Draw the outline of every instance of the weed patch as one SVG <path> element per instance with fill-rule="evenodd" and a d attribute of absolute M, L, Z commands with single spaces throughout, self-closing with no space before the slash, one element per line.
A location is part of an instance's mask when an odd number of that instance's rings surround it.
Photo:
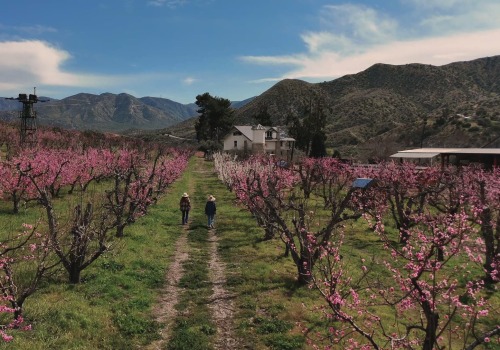
<path fill-rule="evenodd" d="M 302 336 L 296 335 L 274 334 L 269 336 L 265 339 L 265 343 L 270 349 L 277 350 L 292 350 L 299 349 L 303 348 L 305 343 L 305 338 Z"/>

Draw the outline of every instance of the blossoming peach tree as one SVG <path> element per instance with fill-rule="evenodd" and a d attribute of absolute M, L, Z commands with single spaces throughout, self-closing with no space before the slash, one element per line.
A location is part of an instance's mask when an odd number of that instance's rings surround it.
<path fill-rule="evenodd" d="M 426 350 L 445 348 L 457 348 L 470 349 L 487 342 L 500 333 L 498 322 L 498 301 L 492 301 L 496 287 L 486 281 L 497 281 L 496 262 L 483 264 L 486 250 L 483 231 L 484 201 L 479 205 L 470 184 L 472 180 L 481 182 L 477 172 L 465 168 L 460 172 L 432 168 L 422 170 L 409 165 L 396 168 L 394 164 L 379 166 L 371 175 L 378 180 L 377 186 L 365 192 L 358 193 L 357 205 L 361 205 L 364 214 L 380 240 L 380 251 L 375 255 L 357 259 L 346 254 L 341 241 L 322 246 L 321 262 L 313 274 L 314 284 L 327 302 L 326 312 L 332 324 L 328 334 L 332 343 L 347 349 L 397 349 L 420 348 Z M 465 177 L 464 172 L 470 172 L 468 181 L 450 181 L 456 184 L 468 184 L 462 188 L 449 190 L 450 176 Z M 405 210 L 398 216 L 398 205 Z M 438 207 L 438 201 L 446 201 Z M 485 273 L 490 277 L 484 278 Z"/>
<path fill-rule="evenodd" d="M 239 166 L 232 163 L 237 161 L 227 159 L 218 169 L 236 195 L 239 201 L 250 209 L 252 213 L 257 214 L 260 221 L 277 233 L 283 242 L 297 269 L 297 279 L 300 284 L 308 284 L 311 279 L 311 272 L 320 255 L 320 247 L 338 238 L 337 232 L 342 223 L 362 216 L 350 203 L 355 190 L 351 186 L 355 177 L 350 167 L 334 159 L 307 159 L 297 167 L 285 168 L 277 165 L 272 157 L 258 156 L 246 160 Z M 230 175 L 222 169 L 233 169 Z"/>
<path fill-rule="evenodd" d="M 31 326 L 25 324 L 23 316 L 23 307 L 25 300 L 38 290 L 40 281 L 55 272 L 55 268 L 58 264 L 58 260 L 54 258 L 48 237 L 38 232 L 35 227 L 25 224 L 22 232 L 18 234 L 14 234 L 0 242 L 0 317 L 1 321 L 0 330 L 0 335 L 4 341 L 11 341 L 13 337 L 8 334 L 11 329 L 30 330 Z M 27 265 L 31 268 L 26 269 Z"/>
<path fill-rule="evenodd" d="M 219 176 L 234 193 L 240 202 L 259 215 L 259 220 L 274 228 L 289 251 L 298 271 L 298 281 L 315 287 L 327 303 L 317 310 L 326 314 L 331 326 L 322 342 L 310 339 L 312 345 L 330 343 L 332 348 L 355 349 L 399 349 L 420 348 L 426 350 L 445 348 L 471 349 L 480 344 L 491 342 L 500 332 L 498 321 L 498 301 L 494 298 L 498 279 L 499 201 L 498 172 L 432 168 L 420 169 L 410 164 L 381 164 L 368 170 L 356 168 L 333 159 L 306 159 L 290 168 L 278 167 L 271 158 L 255 157 L 239 162 L 228 157 L 214 158 Z M 374 255 L 361 257 L 352 253 L 347 232 L 348 224 L 363 215 L 373 233 Z M 372 186 L 356 187 L 354 180 L 361 177 L 371 179 Z"/>
<path fill-rule="evenodd" d="M 95 148 L 88 146 L 83 147 L 74 141 L 80 139 L 70 132 L 66 140 L 51 132 L 47 132 L 42 141 L 37 147 L 11 148 L 18 153 L 2 158 L 0 165 L 0 192 L 2 199 L 13 201 L 14 213 L 19 212 L 22 203 L 40 205 L 46 214 L 35 227 L 26 224 L 22 233 L 2 232 L 0 239 L 0 334 L 5 341 L 11 341 L 10 329 L 30 329 L 24 324 L 23 307 L 26 299 L 38 290 L 42 279 L 61 270 L 55 268 L 60 266 L 67 272 L 69 283 L 79 283 L 82 271 L 111 248 L 115 237 L 109 233 L 112 228 L 119 228 L 123 233 L 123 227 L 138 217 L 146 214 L 148 206 L 152 204 L 185 169 L 190 155 L 188 151 L 141 145 L 141 149 L 130 147 L 120 148 L 120 143 L 111 143 L 115 148 Z M 67 193 L 72 194 L 77 203 L 64 224 L 60 222 L 62 215 L 58 215 L 54 201 L 65 201 Z M 107 180 L 112 184 L 108 196 L 89 191 L 89 184 Z M 110 197 L 117 199 L 107 202 Z"/>

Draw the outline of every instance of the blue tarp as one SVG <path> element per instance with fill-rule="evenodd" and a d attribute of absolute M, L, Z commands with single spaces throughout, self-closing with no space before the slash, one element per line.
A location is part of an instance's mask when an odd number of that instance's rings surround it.
<path fill-rule="evenodd" d="M 370 178 L 358 178 L 353 182 L 352 187 L 355 188 L 367 188 L 372 185 L 375 180 L 374 180 Z"/>

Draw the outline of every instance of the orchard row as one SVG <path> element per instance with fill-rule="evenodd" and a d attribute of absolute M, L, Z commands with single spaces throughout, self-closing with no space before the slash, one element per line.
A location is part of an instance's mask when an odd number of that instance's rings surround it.
<path fill-rule="evenodd" d="M 0 287 L 2 291 L 0 313 L 13 315 L 9 324 L 4 324 L 0 333 L 5 341 L 13 339 L 6 333 L 8 329 L 22 327 L 23 303 L 40 287 L 41 281 L 61 270 L 65 272 L 69 283 L 80 283 L 81 272 L 114 246 L 118 239 L 123 236 L 125 227 L 147 213 L 148 209 L 185 170 L 190 152 L 176 149 L 166 149 L 141 143 L 131 144 L 126 142 L 119 144 L 113 143 L 112 148 L 102 147 L 84 147 L 68 138 L 69 144 L 59 140 L 56 147 L 47 147 L 40 143 L 35 147 L 24 148 L 8 147 L 7 154 L 0 162 L 0 192 L 3 200 L 12 203 L 12 213 L 18 213 L 24 208 L 42 207 L 44 215 L 36 224 L 25 223 L 23 233 L 3 232 L 0 238 Z"/>
<path fill-rule="evenodd" d="M 486 171 L 475 167 L 449 168 L 432 167 L 421 169 L 411 164 L 384 163 L 369 169 L 355 167 L 332 158 L 306 159 L 288 168 L 265 156 L 253 157 L 244 161 L 237 161 L 228 155 L 216 154 L 214 161 L 219 177 L 245 206 L 252 212 L 257 221 L 265 230 L 265 239 L 280 238 L 284 245 L 285 254 L 293 259 L 299 283 L 313 286 L 325 300 L 324 306 L 317 310 L 327 316 L 330 326 L 327 332 L 316 334 L 327 338 L 334 348 L 353 349 L 463 348 L 472 349 L 480 344 L 499 340 L 500 328 L 498 317 L 500 301 L 496 292 L 500 278 L 500 170 Z M 359 240 L 363 233 L 371 252 L 364 255 L 353 248 L 354 236 Z M 312 344 L 318 341 L 309 330 L 305 330 Z M 359 233 L 363 226 L 367 232 Z"/>

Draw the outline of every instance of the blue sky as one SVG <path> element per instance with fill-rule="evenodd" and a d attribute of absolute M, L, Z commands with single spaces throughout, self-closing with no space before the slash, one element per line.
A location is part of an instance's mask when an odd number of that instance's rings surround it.
<path fill-rule="evenodd" d="M 38 95 L 62 98 L 81 92 L 94 93 L 128 93 L 138 97 L 150 96 L 167 98 L 182 103 L 193 103 L 197 95 L 205 92 L 236 101 L 261 94 L 282 79 L 291 78 L 312 82 L 329 81 L 347 74 L 357 73 L 376 63 L 398 64 L 419 63 L 438 65 L 500 54 L 500 0 L 388 0 L 384 1 L 268 0 L 53 0 L 42 1 L 26 0 L 22 2 L 3 1 L 0 10 L 0 96 L 11 97 L 23 92 L 31 93 L 36 86 Z"/>

